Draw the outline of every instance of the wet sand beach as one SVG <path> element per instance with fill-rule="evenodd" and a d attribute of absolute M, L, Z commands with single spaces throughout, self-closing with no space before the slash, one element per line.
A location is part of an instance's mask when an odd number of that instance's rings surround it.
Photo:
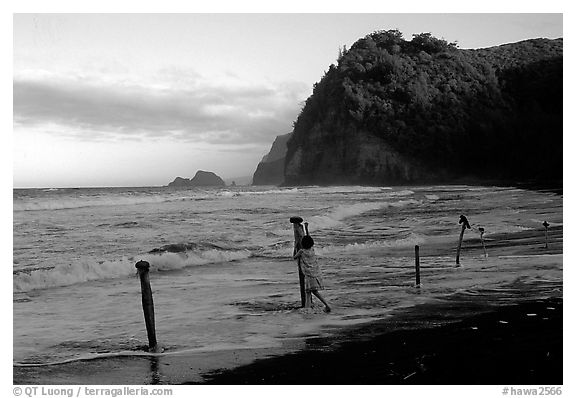
<path fill-rule="evenodd" d="M 537 384 L 555 385 L 562 384 L 562 298 L 522 302 L 517 305 L 500 307 L 469 302 L 456 297 L 446 302 L 418 306 L 386 320 L 346 329 L 330 337 L 312 337 L 276 348 L 256 349 L 235 349 L 204 353 L 183 353 L 175 355 L 115 357 L 30 369 L 14 368 L 14 384 L 327 384 L 444 384 L 448 385 L 471 384 Z"/>
<path fill-rule="evenodd" d="M 306 349 L 286 355 L 256 361 L 250 365 L 206 375 L 206 382 L 216 384 L 384 384 L 391 385 L 414 384 L 458 385 L 467 384 L 503 384 L 562 385 L 562 300 L 558 298 L 524 303 L 514 306 L 491 308 L 473 305 L 455 300 L 449 303 L 419 306 L 395 318 L 348 330 L 335 338 L 312 338 L 306 340 Z M 472 311 L 481 315 L 469 315 Z"/>

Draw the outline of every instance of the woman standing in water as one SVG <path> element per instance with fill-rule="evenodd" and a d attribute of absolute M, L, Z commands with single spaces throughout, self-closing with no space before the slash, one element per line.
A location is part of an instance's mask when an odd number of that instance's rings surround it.
<path fill-rule="evenodd" d="M 298 259 L 300 268 L 305 277 L 305 288 L 306 298 L 304 308 L 311 308 L 311 298 L 313 293 L 325 306 L 325 312 L 330 312 L 331 308 L 319 292 L 319 290 L 323 290 L 324 288 L 321 271 L 317 261 L 313 246 L 314 242 L 311 236 L 307 235 L 301 239 L 302 248 L 294 255 L 294 259 Z"/>

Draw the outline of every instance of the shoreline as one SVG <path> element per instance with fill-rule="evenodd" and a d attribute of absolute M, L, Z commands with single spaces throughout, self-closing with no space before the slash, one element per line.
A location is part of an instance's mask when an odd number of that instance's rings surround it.
<path fill-rule="evenodd" d="M 410 385 L 431 384 L 439 385 L 488 384 L 562 385 L 563 381 L 562 366 L 562 298 L 551 298 L 500 307 L 474 309 L 479 312 L 457 321 L 463 302 L 455 301 L 448 304 L 426 304 L 415 307 L 395 319 L 384 320 L 348 329 L 333 337 L 306 338 L 306 349 L 266 359 L 259 359 L 248 365 L 208 373 L 204 376 L 207 384 L 356 384 Z M 441 319 L 436 317 L 441 309 Z"/>
<path fill-rule="evenodd" d="M 563 383 L 562 347 L 563 297 L 540 299 L 523 298 L 516 304 L 498 305 L 498 299 L 477 300 L 454 295 L 445 299 L 399 310 L 388 318 L 339 329 L 328 335 L 287 339 L 280 347 L 226 349 L 217 351 L 172 353 L 99 358 L 49 366 L 33 367 L 13 366 L 13 384 L 166 384 L 212 384 L 223 385 L 238 384 L 257 385 L 280 384 L 368 384 L 377 385 L 426 384 L 447 385 L 470 384 L 537 384 L 558 385 Z"/>

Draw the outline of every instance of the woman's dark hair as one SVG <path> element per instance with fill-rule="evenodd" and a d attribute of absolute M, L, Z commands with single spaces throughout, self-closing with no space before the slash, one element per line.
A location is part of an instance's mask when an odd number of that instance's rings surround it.
<path fill-rule="evenodd" d="M 314 242 L 311 236 L 307 235 L 303 237 L 301 243 L 303 248 L 306 249 L 310 249 L 314 244 Z"/>

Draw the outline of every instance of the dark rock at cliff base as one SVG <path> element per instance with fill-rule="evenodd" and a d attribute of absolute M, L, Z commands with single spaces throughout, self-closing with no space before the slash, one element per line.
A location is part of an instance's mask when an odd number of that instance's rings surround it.
<path fill-rule="evenodd" d="M 287 145 L 284 185 L 329 184 L 364 184 L 369 185 L 480 181 L 562 181 L 563 93 L 563 39 L 536 39 L 476 50 L 464 49 L 426 33 L 415 35 L 412 40 L 404 40 L 400 31 L 377 31 L 359 40 L 349 49 L 343 48 L 336 65 L 330 65 L 323 78 L 317 83 L 294 124 L 293 134 Z"/>
<path fill-rule="evenodd" d="M 273 144 L 269 153 L 263 157 L 262 161 L 258 165 L 253 177 L 253 185 L 278 185 L 283 183 L 284 179 L 284 166 L 287 147 L 287 143 L 292 135 L 292 133 L 288 133 L 288 134 L 277 136 Z"/>
<path fill-rule="evenodd" d="M 169 187 L 194 187 L 217 186 L 225 186 L 225 182 L 218 176 L 215 173 L 199 170 L 196 174 L 192 179 L 176 177 L 174 181 L 168 184 Z"/>

